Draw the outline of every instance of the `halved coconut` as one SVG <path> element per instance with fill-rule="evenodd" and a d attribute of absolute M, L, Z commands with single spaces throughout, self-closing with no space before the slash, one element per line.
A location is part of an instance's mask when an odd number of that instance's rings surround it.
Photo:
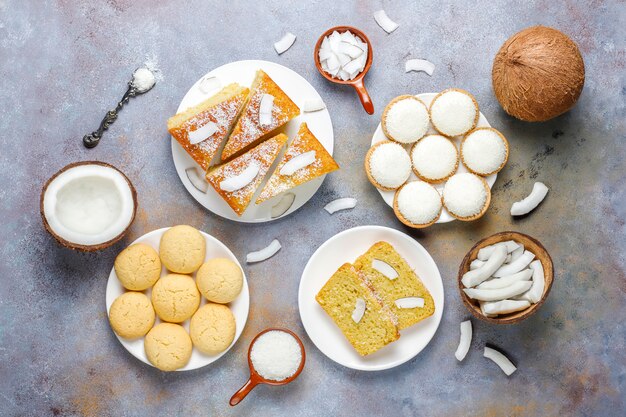
<path fill-rule="evenodd" d="M 100 250 L 112 245 L 123 237 L 134 220 L 137 208 L 137 197 L 135 189 L 129 179 L 118 169 L 106 163 L 95 161 L 84 161 L 67 165 L 49 179 L 43 187 L 40 199 L 40 210 L 45 228 L 61 245 L 72 249 L 89 252 Z"/>

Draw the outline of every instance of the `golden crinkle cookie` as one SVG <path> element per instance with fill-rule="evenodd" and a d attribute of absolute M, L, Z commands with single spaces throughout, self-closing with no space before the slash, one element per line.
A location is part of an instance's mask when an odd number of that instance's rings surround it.
<path fill-rule="evenodd" d="M 161 260 L 167 269 L 172 272 L 185 274 L 194 272 L 198 269 L 205 259 L 206 247 L 205 239 L 199 231 L 191 226 L 181 225 L 172 227 L 161 236 L 159 252 Z"/>
<path fill-rule="evenodd" d="M 146 335 L 144 343 L 145 352 L 149 361 L 157 368 L 163 371 L 172 371 L 182 368 L 188 363 L 192 353 L 192 343 L 189 336 L 183 327 L 177 324 L 167 323 L 161 323 L 156 326 Z"/>
<path fill-rule="evenodd" d="M 157 315 L 164 321 L 168 322 L 179 323 L 184 321 L 191 317 L 198 308 L 200 303 L 200 294 L 193 279 L 189 275 L 169 274 L 158 280 L 152 290 L 152 303 Z"/>
<path fill-rule="evenodd" d="M 149 245 L 139 243 L 131 245 L 122 251 L 116 258 L 114 265 L 115 272 L 119 280 L 126 289 L 136 291 L 142 291 L 152 286 L 159 279 L 161 271 L 161 263 L 158 253 Z"/>
<path fill-rule="evenodd" d="M 198 288 L 202 294 L 207 300 L 218 303 L 228 303 L 234 300 L 238 296 L 241 291 L 243 283 L 243 274 L 241 268 L 234 262 L 228 259 L 222 258 L 217 258 L 209 260 L 201 266 L 197 273 L 196 278 Z"/>
<path fill-rule="evenodd" d="M 203 353 L 210 354 L 218 354 L 228 348 L 234 339 L 236 327 L 235 319 L 231 311 L 227 306 L 219 304 L 209 303 L 200 308 L 192 317 L 190 323 L 190 335 L 194 346 Z"/>
<path fill-rule="evenodd" d="M 155 312 L 149 299 L 145 294 L 138 292 L 126 292 L 117 298 L 111 306 L 109 314 L 110 323 L 112 328 L 116 334 L 123 338 L 132 339 L 144 336 L 152 327 L 155 321 Z"/>

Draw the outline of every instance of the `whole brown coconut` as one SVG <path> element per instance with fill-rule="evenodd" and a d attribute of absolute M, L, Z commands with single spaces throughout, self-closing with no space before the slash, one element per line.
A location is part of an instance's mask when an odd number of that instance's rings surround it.
<path fill-rule="evenodd" d="M 492 71 L 493 88 L 497 99 L 507 114 L 525 121 L 545 121 L 564 113 L 573 107 L 579 97 L 583 87 L 585 74 L 583 59 L 577 46 L 568 36 L 555 29 L 542 26 L 535 26 L 523 30 L 509 38 L 500 49 L 495 58 Z"/>

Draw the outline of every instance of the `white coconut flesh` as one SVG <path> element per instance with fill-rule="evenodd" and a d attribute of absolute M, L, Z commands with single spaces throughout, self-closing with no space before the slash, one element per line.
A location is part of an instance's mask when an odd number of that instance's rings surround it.
<path fill-rule="evenodd" d="M 52 180 L 45 191 L 43 204 L 45 217 L 51 230 L 59 237 L 73 244 L 88 246 L 101 244 L 113 239 L 122 233 L 129 225 L 133 217 L 135 203 L 130 186 L 122 174 L 113 168 L 94 164 L 92 165 L 79 165 L 71 168 L 62 173 Z"/>

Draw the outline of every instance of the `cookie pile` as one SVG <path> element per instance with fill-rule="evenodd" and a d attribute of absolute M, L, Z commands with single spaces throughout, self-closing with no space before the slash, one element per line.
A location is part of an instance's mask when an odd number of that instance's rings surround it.
<path fill-rule="evenodd" d="M 234 340 L 236 328 L 235 318 L 227 304 L 236 299 L 242 290 L 243 282 L 243 273 L 240 267 L 230 259 L 216 258 L 206 260 L 206 242 L 204 237 L 195 227 L 180 225 L 171 228 L 164 233 L 160 241 L 158 251 L 149 245 L 141 243 L 130 245 L 117 256 L 114 266 L 115 272 L 121 284 L 127 291 L 116 299 L 111 306 L 109 316 L 111 327 L 120 338 L 137 339 L 145 336 L 144 345 L 146 355 L 151 364 L 163 371 L 172 371 L 186 366 L 190 359 L 194 347 L 203 354 L 212 355 L 219 354 L 229 347 Z M 182 326 L 188 322 L 189 332 Z M 164 266 L 168 273 L 161 274 Z M 201 307 L 204 297 L 207 301 Z"/>

